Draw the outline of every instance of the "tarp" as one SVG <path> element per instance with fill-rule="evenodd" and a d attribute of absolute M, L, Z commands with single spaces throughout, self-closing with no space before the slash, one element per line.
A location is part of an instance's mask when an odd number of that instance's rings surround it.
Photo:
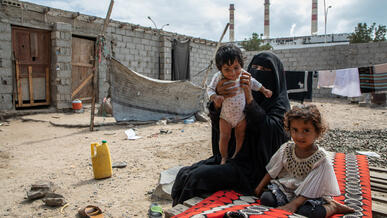
<path fill-rule="evenodd" d="M 190 69 L 189 64 L 190 60 L 190 56 L 189 39 L 185 42 L 181 42 L 175 39 L 174 39 L 172 43 L 172 80 L 189 80 L 190 78 Z"/>
<path fill-rule="evenodd" d="M 201 107 L 204 90 L 188 81 L 168 81 L 155 79 L 139 74 L 128 68 L 113 58 L 111 61 L 111 71 L 110 75 L 113 115 L 117 122 L 124 121 L 147 121 L 165 119 L 184 119 L 191 116 L 196 112 L 200 111 Z"/>

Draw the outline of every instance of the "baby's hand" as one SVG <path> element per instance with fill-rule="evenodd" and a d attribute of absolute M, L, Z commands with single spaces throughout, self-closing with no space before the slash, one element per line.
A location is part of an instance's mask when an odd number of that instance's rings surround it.
<path fill-rule="evenodd" d="M 272 94 L 272 91 L 268 89 L 265 89 L 263 93 L 266 98 L 271 98 Z"/>
<path fill-rule="evenodd" d="M 221 107 L 224 100 L 224 97 L 219 95 L 215 95 L 213 98 L 214 104 L 215 102 L 215 107 L 218 108 L 220 108 Z"/>

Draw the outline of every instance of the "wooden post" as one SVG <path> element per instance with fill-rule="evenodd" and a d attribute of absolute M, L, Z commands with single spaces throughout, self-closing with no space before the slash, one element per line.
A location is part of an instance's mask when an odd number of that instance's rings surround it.
<path fill-rule="evenodd" d="M 202 86 L 204 88 L 206 84 L 207 79 L 209 72 L 212 68 L 214 63 L 214 61 L 216 54 L 217 51 L 220 46 L 222 40 L 230 24 L 228 22 L 227 24 L 220 38 L 220 39 L 217 44 L 216 48 L 214 52 L 214 54 L 211 60 L 210 59 L 210 64 L 206 71 L 206 72 L 203 79 L 201 87 Z"/>
<path fill-rule="evenodd" d="M 93 88 L 92 95 L 91 115 L 90 122 L 90 131 L 93 131 L 94 125 L 95 108 L 96 96 L 97 79 L 98 71 L 98 67 L 95 67 L 93 71 L 93 77 L 92 90 Z M 105 32 L 110 21 L 110 17 L 112 10 L 114 2 L 114 0 L 111 0 L 110 3 L 106 18 L 104 22 L 104 25 L 100 35 L 97 37 L 99 38 L 97 41 L 98 45 L 97 46 L 96 55 L 98 58 L 96 59 L 98 63 L 99 62 L 101 57 L 99 57 L 99 50 L 103 48 L 100 47 L 102 46 L 101 42 L 101 38 L 104 37 Z"/>
<path fill-rule="evenodd" d="M 29 96 L 30 104 L 32 105 L 34 102 L 33 93 L 32 72 L 32 66 L 28 66 L 28 73 L 29 89 Z"/>
<path fill-rule="evenodd" d="M 50 78 L 49 73 L 49 69 L 47 66 L 46 71 L 46 101 L 49 105 L 50 103 Z"/>
<path fill-rule="evenodd" d="M 20 61 L 16 60 L 16 76 L 17 90 L 18 106 L 21 107 L 23 103 L 22 94 L 21 80 L 20 75 L 20 67 L 19 62 Z"/>

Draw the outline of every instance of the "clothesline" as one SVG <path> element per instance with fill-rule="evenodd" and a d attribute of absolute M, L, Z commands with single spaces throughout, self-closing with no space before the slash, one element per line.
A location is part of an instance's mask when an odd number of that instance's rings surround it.
<path fill-rule="evenodd" d="M 387 63 L 367 67 L 351 68 L 346 69 L 330 70 L 326 70 L 318 71 L 318 88 L 324 87 L 327 88 L 332 88 L 332 94 L 350 97 L 359 97 L 363 93 L 387 93 Z"/>

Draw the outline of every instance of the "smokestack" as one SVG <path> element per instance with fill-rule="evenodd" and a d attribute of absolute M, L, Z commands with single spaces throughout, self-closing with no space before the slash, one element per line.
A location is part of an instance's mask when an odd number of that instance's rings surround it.
<path fill-rule="evenodd" d="M 311 35 L 317 35 L 318 30 L 317 29 L 318 21 L 317 17 L 318 19 L 318 0 L 312 0 L 312 8 L 311 25 Z"/>
<path fill-rule="evenodd" d="M 229 13 L 229 22 L 230 26 L 229 33 L 229 40 L 230 42 L 234 42 L 234 13 L 235 7 L 234 9 L 234 4 L 230 4 Z"/>
<path fill-rule="evenodd" d="M 269 0 L 265 0 L 264 7 L 264 38 L 267 39 L 270 37 L 270 17 L 269 13 L 270 7 L 270 2 Z"/>

